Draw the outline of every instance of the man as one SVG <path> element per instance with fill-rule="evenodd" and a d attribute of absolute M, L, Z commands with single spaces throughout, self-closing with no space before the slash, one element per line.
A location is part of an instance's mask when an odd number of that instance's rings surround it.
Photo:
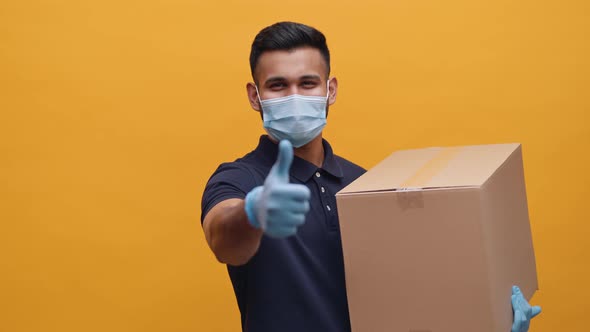
<path fill-rule="evenodd" d="M 336 100 L 338 80 L 330 75 L 330 56 L 324 35 L 313 27 L 291 22 L 281 22 L 265 28 L 255 37 L 250 54 L 250 65 L 254 82 L 247 84 L 246 89 L 251 107 L 261 114 L 264 128 L 269 135 L 262 136 L 256 149 L 234 162 L 221 164 L 207 183 L 202 202 L 202 222 L 207 241 L 219 261 L 227 264 L 241 314 L 243 331 L 310 331 L 335 332 L 350 331 L 350 326 L 344 276 L 344 269 L 335 193 L 363 174 L 364 169 L 334 154 L 330 145 L 322 136 L 329 108 Z M 531 308 L 516 287 L 513 292 L 513 307 L 515 311 L 514 332 L 527 331 L 530 318 L 541 311 L 538 307 Z"/>

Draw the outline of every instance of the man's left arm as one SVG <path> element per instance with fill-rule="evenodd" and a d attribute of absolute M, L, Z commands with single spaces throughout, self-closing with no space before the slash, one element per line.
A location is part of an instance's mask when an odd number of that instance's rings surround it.
<path fill-rule="evenodd" d="M 528 302 L 524 297 L 519 287 L 517 286 L 513 286 L 511 299 L 514 316 L 511 332 L 527 332 L 529 328 L 531 319 L 538 315 L 541 311 L 541 308 L 538 306 L 531 306 Z"/>

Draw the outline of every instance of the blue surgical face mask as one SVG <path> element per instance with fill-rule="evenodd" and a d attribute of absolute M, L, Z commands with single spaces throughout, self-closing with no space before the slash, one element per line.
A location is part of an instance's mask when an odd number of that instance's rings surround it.
<path fill-rule="evenodd" d="M 289 140 L 294 147 L 298 148 L 308 143 L 321 133 L 326 124 L 326 110 L 329 93 L 329 80 L 327 85 L 328 91 L 327 96 L 306 96 L 295 94 L 283 97 L 261 100 L 258 92 L 258 97 L 262 108 L 264 129 L 271 137 L 278 141 L 285 139 Z"/>

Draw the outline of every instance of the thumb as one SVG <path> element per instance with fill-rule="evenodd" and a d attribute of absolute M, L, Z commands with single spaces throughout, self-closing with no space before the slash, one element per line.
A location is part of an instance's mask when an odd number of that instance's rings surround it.
<path fill-rule="evenodd" d="M 288 182 L 289 178 L 289 170 L 291 166 L 293 159 L 293 148 L 291 143 L 287 140 L 282 140 L 279 144 L 279 150 L 277 160 L 273 168 L 275 168 L 275 173 L 278 179 L 282 180 L 284 182 Z"/>
<path fill-rule="evenodd" d="M 536 316 L 541 313 L 541 307 L 539 306 L 533 306 L 532 309 L 532 314 L 531 318 L 535 317 Z"/>

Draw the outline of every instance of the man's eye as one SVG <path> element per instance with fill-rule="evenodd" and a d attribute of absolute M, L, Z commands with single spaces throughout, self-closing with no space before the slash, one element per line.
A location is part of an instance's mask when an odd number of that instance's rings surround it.
<path fill-rule="evenodd" d="M 316 86 L 317 85 L 316 82 L 312 81 L 304 81 L 303 83 L 302 81 L 302 86 L 308 88 L 312 88 Z"/>
<path fill-rule="evenodd" d="M 280 89 L 286 86 L 285 85 L 284 83 L 272 83 L 270 86 L 271 89 Z"/>

